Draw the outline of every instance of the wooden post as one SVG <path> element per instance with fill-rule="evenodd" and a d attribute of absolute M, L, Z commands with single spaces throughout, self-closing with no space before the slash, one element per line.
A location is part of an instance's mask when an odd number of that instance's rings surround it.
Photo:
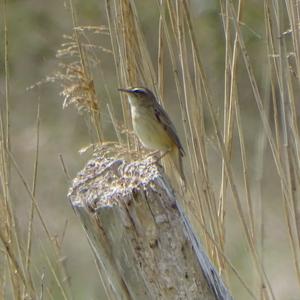
<path fill-rule="evenodd" d="M 146 300 L 161 299 L 165 300 L 184 299 L 206 300 L 217 299 L 232 299 L 215 269 L 211 263 L 193 232 L 189 222 L 181 209 L 180 205 L 167 181 L 163 176 L 163 172 L 157 165 L 151 164 L 150 159 L 131 163 L 127 163 L 123 160 L 95 156 L 78 175 L 74 180 L 68 196 L 85 229 L 99 268 L 102 280 L 105 287 L 108 299 L 127 299 Z"/>

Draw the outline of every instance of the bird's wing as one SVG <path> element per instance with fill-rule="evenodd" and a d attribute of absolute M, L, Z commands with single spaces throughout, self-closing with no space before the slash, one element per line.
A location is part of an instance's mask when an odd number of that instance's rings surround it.
<path fill-rule="evenodd" d="M 171 137 L 174 142 L 178 148 L 181 156 L 184 156 L 184 150 L 182 145 L 176 132 L 176 130 L 174 126 L 169 117 L 163 108 L 157 103 L 155 103 L 154 108 L 155 115 L 157 119 L 163 126 L 163 127 Z"/>

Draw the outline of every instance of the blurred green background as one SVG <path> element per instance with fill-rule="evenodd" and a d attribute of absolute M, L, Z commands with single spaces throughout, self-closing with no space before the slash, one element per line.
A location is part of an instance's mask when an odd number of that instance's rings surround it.
<path fill-rule="evenodd" d="M 58 62 L 56 52 L 64 41 L 63 34 L 72 35 L 72 21 L 67 2 L 56 0 L 49 1 L 31 0 L 8 0 L 7 8 L 9 75 L 10 127 L 12 151 L 28 182 L 32 181 L 36 142 L 36 119 L 38 104 L 40 104 L 40 136 L 39 163 L 37 185 L 37 197 L 40 208 L 51 233 L 60 236 L 67 221 L 67 227 L 63 245 L 63 253 L 66 258 L 66 268 L 68 272 L 74 299 L 102 299 L 102 289 L 90 249 L 79 220 L 75 215 L 66 197 L 69 185 L 60 162 L 59 155 L 62 155 L 72 178 L 80 170 L 89 158 L 89 154 L 80 155 L 78 151 L 90 143 L 89 126 L 83 115 L 78 113 L 75 106 L 62 110 L 63 98 L 59 95 L 60 89 L 58 84 L 44 83 L 30 90 L 29 87 L 51 75 L 57 70 Z M 265 248 L 268 254 L 265 258 L 266 265 L 277 299 L 299 299 L 299 293 L 288 246 L 288 240 L 281 210 L 280 189 L 273 162 L 267 148 L 266 157 L 267 168 L 264 175 L 263 188 L 264 199 L 268 214 L 265 221 L 265 231 L 269 233 L 265 240 Z M 201 55 L 213 96 L 216 111 L 222 124 L 224 85 L 224 46 L 225 42 L 218 1 L 201 1 L 193 0 L 191 4 Z M 246 1 L 243 32 L 261 90 L 263 91 L 266 61 L 263 14 L 263 4 L 258 0 Z M 262 128 L 247 77 L 243 65 L 239 70 L 239 88 L 242 94 L 240 98 L 249 164 L 249 170 L 254 197 L 258 175 L 256 171 L 257 133 Z M 241 232 L 233 204 L 229 204 L 227 218 L 228 222 L 227 237 L 230 242 L 227 245 L 228 257 L 250 284 L 254 276 Z M 157 36 L 159 13 L 155 1 L 137 1 L 141 24 L 154 61 L 157 56 Z M 87 0 L 89 1 L 74 1 L 78 18 L 78 24 L 95 26 L 106 25 L 105 1 Z M 104 84 L 109 88 L 113 102 L 118 104 L 117 82 L 112 55 L 103 52 L 99 57 L 103 74 L 97 77 L 95 82 L 99 96 L 105 97 Z M 13 200 L 17 211 L 18 225 L 26 237 L 30 200 L 18 176 L 13 176 Z M 51 284 L 52 277 L 44 257 L 47 252 L 47 240 L 39 225 L 39 221 L 35 217 L 34 236 L 34 256 L 39 263 L 40 272 L 45 271 L 45 281 Z M 220 158 L 214 146 L 214 141 L 210 141 L 209 163 L 217 188 L 220 180 Z M 0 57 L 1 61 L 0 86 L 1 110 L 4 106 L 4 25 L 1 17 L 1 38 Z M 183 131 L 178 109 L 167 105 L 172 101 L 171 96 L 166 99 L 166 106 L 181 135 Z M 237 300 L 249 298 L 236 279 L 232 276 L 231 288 Z M 241 174 L 240 155 L 235 144 L 234 151 L 234 170 L 239 184 L 243 183 L 237 174 Z M 106 133 L 113 132 L 107 113 L 104 109 L 102 115 L 104 120 Z M 109 38 L 100 36 L 96 42 L 110 49 Z M 172 82 L 167 80 L 166 94 L 172 95 Z M 209 120 L 207 120 L 207 131 L 211 131 Z M 116 139 L 112 133 L 111 140 Z"/>

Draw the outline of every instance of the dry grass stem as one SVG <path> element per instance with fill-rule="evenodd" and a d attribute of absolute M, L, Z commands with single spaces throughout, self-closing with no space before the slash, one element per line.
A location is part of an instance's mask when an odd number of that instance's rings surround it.
<path fill-rule="evenodd" d="M 187 179 L 187 191 L 182 204 L 197 233 L 201 238 L 211 259 L 237 298 L 268 300 L 280 298 L 284 286 L 277 286 L 278 270 L 282 265 L 293 266 L 289 279 L 295 279 L 291 291 L 300 291 L 300 177 L 299 94 L 300 62 L 299 33 L 300 15 L 298 2 L 288 0 L 283 3 L 273 0 L 264 0 L 255 11 L 259 16 L 254 24 L 251 1 L 220 1 L 211 10 L 213 16 L 206 16 L 204 8 L 194 1 L 182 0 L 156 0 L 145 3 L 146 11 L 137 0 L 106 0 L 101 3 L 104 13 L 101 25 L 82 25 L 77 16 L 82 13 L 71 0 L 67 4 L 71 18 L 71 34 L 62 34 L 63 40 L 57 52 L 57 70 L 31 87 L 41 86 L 44 82 L 59 82 L 63 108 L 74 106 L 87 123 L 82 132 L 89 138 L 88 146 L 82 145 L 80 154 L 108 157 L 134 162 L 146 160 L 150 166 L 157 162 L 156 154 L 142 146 L 133 131 L 129 106 L 126 96 L 117 94 L 116 88 L 134 86 L 146 86 L 153 90 L 173 120 L 185 149 L 184 167 Z M 49 142 L 43 131 L 42 103 L 38 103 L 33 132 L 33 171 L 24 169 L 21 144 L 15 140 L 16 134 L 14 110 L 17 105 L 13 100 L 14 91 L 12 87 L 14 72 L 10 68 L 11 43 L 10 23 L 7 0 L 2 0 L 3 72 L 0 117 L 0 270 L 0 298 L 4 300 L 7 295 L 13 299 L 56 299 L 57 295 L 63 299 L 71 299 L 74 294 L 65 263 L 64 242 L 67 238 L 68 220 L 55 237 L 49 226 L 46 213 L 40 203 L 39 185 L 49 184 L 39 181 L 42 169 L 43 145 Z M 104 270 L 95 262 L 99 277 L 109 299 Z M 72 178 L 65 164 L 66 154 L 59 155 L 67 183 Z M 35 253 L 41 250 L 46 266 L 42 271 Z M 268 256 L 270 249 L 280 257 L 276 263 Z M 44 235 L 43 243 L 37 243 L 35 233 Z M 166 167 L 167 175 L 172 183 L 173 172 Z M 18 201 L 20 196 L 31 201 Z M 24 174 L 32 174 L 32 181 Z M 283 239 L 282 245 L 278 241 L 278 236 Z M 70 149 L 74 153 L 78 154 L 78 149 Z"/>

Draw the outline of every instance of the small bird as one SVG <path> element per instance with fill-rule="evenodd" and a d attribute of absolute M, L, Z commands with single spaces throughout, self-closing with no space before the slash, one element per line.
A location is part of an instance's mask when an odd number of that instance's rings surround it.
<path fill-rule="evenodd" d="M 122 88 L 117 90 L 128 94 L 131 110 L 133 129 L 143 145 L 147 148 L 162 151 L 164 155 L 170 156 L 172 162 L 175 166 L 183 184 L 185 183 L 185 178 L 182 163 L 182 158 L 184 155 L 184 150 L 177 134 L 174 126 L 169 117 L 157 100 L 152 91 L 144 87 L 134 87 L 126 89 Z"/>

